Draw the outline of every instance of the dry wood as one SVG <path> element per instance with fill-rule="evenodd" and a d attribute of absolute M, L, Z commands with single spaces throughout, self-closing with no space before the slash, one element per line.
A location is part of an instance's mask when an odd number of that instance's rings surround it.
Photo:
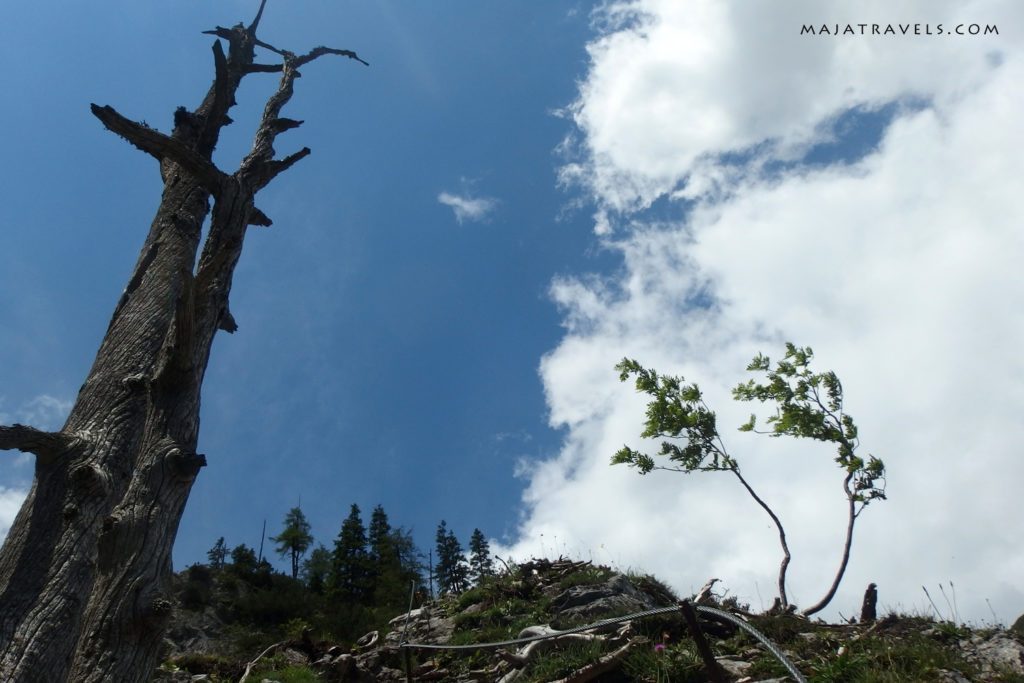
<path fill-rule="evenodd" d="M 34 483 L 0 550 L 0 680 L 16 682 L 143 682 L 151 676 L 170 612 L 171 549 L 192 483 L 206 460 L 197 450 L 201 387 L 215 333 L 238 329 L 227 303 L 248 225 L 270 225 L 269 217 L 254 207 L 254 195 L 274 178 L 310 152 L 306 148 L 278 160 L 273 147 L 276 135 L 300 123 L 279 115 L 291 97 L 298 66 L 327 53 L 363 61 L 350 51 L 319 47 L 300 57 L 282 50 L 281 77 L 265 108 L 251 152 L 233 174 L 216 169 L 211 157 L 241 81 L 248 73 L 265 70 L 253 62 L 256 45 L 270 48 L 255 37 L 260 13 L 248 29 L 242 25 L 214 31 L 214 82 L 196 110 L 177 109 L 172 133 L 162 133 L 123 116 L 110 107 L 93 106 L 93 113 L 110 129 L 158 160 L 165 190 L 137 262 L 66 423 L 59 432 L 50 433 L 19 425 L 0 427 L 0 449 L 18 449 L 36 454 Z M 199 254 L 204 223 L 210 215 L 209 231 Z"/>
<path fill-rule="evenodd" d="M 284 645 L 286 641 L 281 641 L 268 647 L 255 658 L 246 665 L 242 677 L 239 679 L 239 683 L 246 683 L 254 667 L 265 658 L 273 654 L 278 649 Z"/>
<path fill-rule="evenodd" d="M 603 656 L 595 662 L 578 670 L 569 676 L 552 683 L 586 683 L 614 669 L 627 654 L 641 644 L 646 643 L 647 639 L 633 639 L 613 652 Z"/>

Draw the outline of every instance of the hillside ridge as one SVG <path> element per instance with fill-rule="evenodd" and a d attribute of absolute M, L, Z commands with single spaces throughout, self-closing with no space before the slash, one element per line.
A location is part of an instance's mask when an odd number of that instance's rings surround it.
<path fill-rule="evenodd" d="M 191 568 L 175 578 L 176 609 L 166 642 L 166 658 L 151 680 L 178 683 L 240 681 L 255 683 L 433 681 L 519 683 L 541 682 L 714 681 L 680 610 L 601 625 L 599 629 L 495 648 L 485 644 L 573 629 L 598 622 L 679 604 L 680 598 L 656 578 L 561 558 L 537 559 L 511 567 L 465 591 L 433 598 L 414 596 L 414 609 L 387 616 L 361 636 L 347 642 L 313 626 L 316 615 L 262 614 L 287 619 L 272 625 L 247 603 L 267 599 L 260 589 L 221 572 Z M 973 628 L 923 617 L 890 614 L 870 623 L 830 624 L 789 614 L 752 614 L 748 607 L 704 590 L 699 601 L 739 616 L 777 645 L 809 681 L 910 681 L 1024 683 L 1024 623 L 1005 628 Z M 735 625 L 700 614 L 699 631 L 709 641 L 723 680 L 748 683 L 778 683 L 793 679 L 770 651 Z M 458 650 L 428 650 L 421 645 L 466 646 Z"/>

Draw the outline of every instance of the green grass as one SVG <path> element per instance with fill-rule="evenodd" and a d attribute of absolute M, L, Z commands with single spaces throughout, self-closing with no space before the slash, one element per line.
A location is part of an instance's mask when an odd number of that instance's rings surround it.
<path fill-rule="evenodd" d="M 752 617 L 750 623 L 789 655 L 792 661 L 813 683 L 939 683 L 946 671 L 957 672 L 971 680 L 978 680 L 979 666 L 963 659 L 959 643 L 978 635 L 986 637 L 994 633 L 922 615 L 889 615 L 867 634 L 864 626 L 815 622 L 791 615 Z M 553 623 L 552 597 L 571 587 L 602 584 L 617 572 L 606 567 L 584 566 L 566 575 L 526 566 L 495 577 L 460 595 L 447 595 L 430 609 L 454 618 L 455 628 L 451 644 L 473 645 L 515 639 L 524 627 Z M 708 677 L 680 613 L 666 613 L 634 621 L 633 636 L 643 639 L 604 680 L 695 683 Z M 251 626 L 232 625 L 225 628 L 219 646 L 225 655 L 191 655 L 170 659 L 164 666 L 210 676 L 211 683 L 238 679 L 245 662 L 272 642 L 298 637 L 311 628 L 315 641 L 330 640 L 347 647 L 350 642 L 331 634 L 331 625 L 315 612 L 296 616 L 282 610 L 282 621 Z M 747 674 L 754 680 L 785 676 L 788 671 L 756 639 L 732 624 L 722 624 L 703 615 L 702 626 L 716 655 L 734 657 L 753 663 Z M 598 642 L 564 642 L 540 653 L 526 670 L 522 682 L 560 679 L 594 662 L 614 647 Z M 438 653 L 413 653 L 415 661 L 429 656 L 452 677 L 471 670 L 495 670 L 499 661 L 490 648 Z M 284 683 L 311 683 L 321 680 L 317 673 L 278 654 L 260 663 L 255 680 L 267 678 Z M 654 577 L 632 571 L 626 575 L 631 584 L 651 596 L 656 604 L 673 604 L 677 596 Z M 376 607 L 356 611 L 344 625 L 382 623 L 399 613 L 394 608 Z M 997 671 L 986 678 L 993 683 L 1024 683 L 1024 675 Z M 608 613 L 585 619 L 589 622 L 613 616 Z M 583 622 L 573 622 L 552 624 L 560 629 Z M 725 600 L 720 608 L 740 607 Z M 397 660 L 386 665 L 398 668 L 402 664 Z"/>
<path fill-rule="evenodd" d="M 587 567 L 583 569 L 567 575 L 559 580 L 558 584 L 560 588 L 564 590 L 574 586 L 585 585 L 597 585 L 603 583 L 616 573 L 608 567 Z"/>
<path fill-rule="evenodd" d="M 258 679 L 270 679 L 280 683 L 319 683 L 323 680 L 320 675 L 306 667 L 296 666 L 284 666 L 286 667 L 272 669 L 267 671 L 260 671 Z"/>
<path fill-rule="evenodd" d="M 662 650 L 656 650 L 653 643 L 648 643 L 637 648 L 623 660 L 622 670 L 631 680 L 642 681 L 684 683 L 704 683 L 707 679 L 707 675 L 693 644 L 681 643 L 669 644 Z"/>
<path fill-rule="evenodd" d="M 171 658 L 162 664 L 160 668 L 169 671 L 186 671 L 192 675 L 206 674 L 210 683 L 218 683 L 238 680 L 242 673 L 243 668 L 240 664 L 220 655 L 204 654 L 194 654 L 190 653 Z"/>
<path fill-rule="evenodd" d="M 490 591 L 484 586 L 477 586 L 459 595 L 456 601 L 457 610 L 462 611 L 474 604 L 486 601 L 490 596 Z"/>
<path fill-rule="evenodd" d="M 583 643 L 575 642 L 564 647 L 557 647 L 545 652 L 529 664 L 524 671 L 524 683 L 538 683 L 560 679 L 593 662 L 602 655 L 602 644 L 597 641 Z"/>

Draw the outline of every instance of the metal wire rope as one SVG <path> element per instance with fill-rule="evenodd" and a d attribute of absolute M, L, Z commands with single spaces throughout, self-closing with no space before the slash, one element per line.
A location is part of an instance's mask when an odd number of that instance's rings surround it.
<path fill-rule="evenodd" d="M 723 618 L 741 627 L 753 636 L 767 648 L 783 665 L 798 683 L 808 683 L 807 680 L 781 650 L 765 636 L 739 617 L 719 609 L 697 605 L 693 605 L 696 610 Z"/>
<path fill-rule="evenodd" d="M 407 648 L 441 650 L 475 650 L 515 645 L 576 634 L 610 625 L 651 616 L 680 611 L 679 605 L 648 610 L 628 615 L 606 619 L 587 625 L 534 636 L 489 643 L 460 645 L 419 643 L 410 643 L 404 640 L 399 644 L 399 648 Z M 783 665 L 798 683 L 809 683 L 806 679 L 780 649 L 765 636 L 741 619 L 725 611 L 700 605 L 693 605 L 695 610 L 716 616 L 727 620 L 746 630 L 767 648 Z"/>
<path fill-rule="evenodd" d="M 491 643 L 461 645 L 414 643 L 403 642 L 398 646 L 421 649 L 454 650 L 471 650 L 514 645 L 536 641 L 550 639 L 575 634 L 634 619 L 677 611 L 679 607 L 666 607 L 649 610 L 634 614 L 602 620 L 591 624 L 564 630 L 558 630 L 539 635 Z"/>

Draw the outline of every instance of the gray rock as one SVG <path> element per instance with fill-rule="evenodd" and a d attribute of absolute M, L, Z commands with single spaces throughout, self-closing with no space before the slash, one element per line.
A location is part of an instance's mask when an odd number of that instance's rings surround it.
<path fill-rule="evenodd" d="M 717 656 L 716 660 L 719 665 L 724 669 L 726 673 L 733 677 L 742 677 L 754 665 L 750 662 Z"/>
<path fill-rule="evenodd" d="M 979 644 L 971 643 L 964 648 L 964 657 L 967 661 L 975 663 L 981 668 L 983 674 L 988 674 L 1000 671 L 1006 671 L 1014 673 L 1024 673 L 1024 646 L 1006 632 L 999 632 Z"/>
<path fill-rule="evenodd" d="M 278 653 L 282 655 L 289 665 L 299 667 L 309 665 L 309 659 L 306 654 L 296 649 L 288 647 Z"/>
<path fill-rule="evenodd" d="M 189 653 L 211 654 L 215 652 L 224 625 L 213 608 L 209 606 L 199 612 L 192 612 L 176 607 L 174 611 L 170 627 L 164 636 L 163 658 Z"/>
<path fill-rule="evenodd" d="M 187 671 L 183 670 L 171 671 L 164 669 L 157 669 L 150 680 L 153 683 L 192 683 L 194 676 Z M 206 678 L 204 674 L 204 679 Z"/>
<path fill-rule="evenodd" d="M 634 587 L 623 574 L 615 574 L 602 584 L 581 586 L 573 586 L 552 599 L 552 607 L 557 611 L 558 621 L 569 620 L 593 620 L 612 614 L 619 615 L 651 609 L 653 604 L 649 597 Z"/>
<path fill-rule="evenodd" d="M 944 669 L 939 669 L 937 672 L 941 683 L 971 683 L 970 680 L 958 672 Z"/>
<path fill-rule="evenodd" d="M 432 613 L 430 609 L 425 607 L 397 616 L 389 622 L 390 631 L 384 639 L 386 645 L 395 646 L 399 645 L 404 632 L 409 642 L 445 644 L 450 640 L 455 628 L 454 619 L 436 613 Z M 407 618 L 409 623 L 406 631 L 406 622 Z"/>

